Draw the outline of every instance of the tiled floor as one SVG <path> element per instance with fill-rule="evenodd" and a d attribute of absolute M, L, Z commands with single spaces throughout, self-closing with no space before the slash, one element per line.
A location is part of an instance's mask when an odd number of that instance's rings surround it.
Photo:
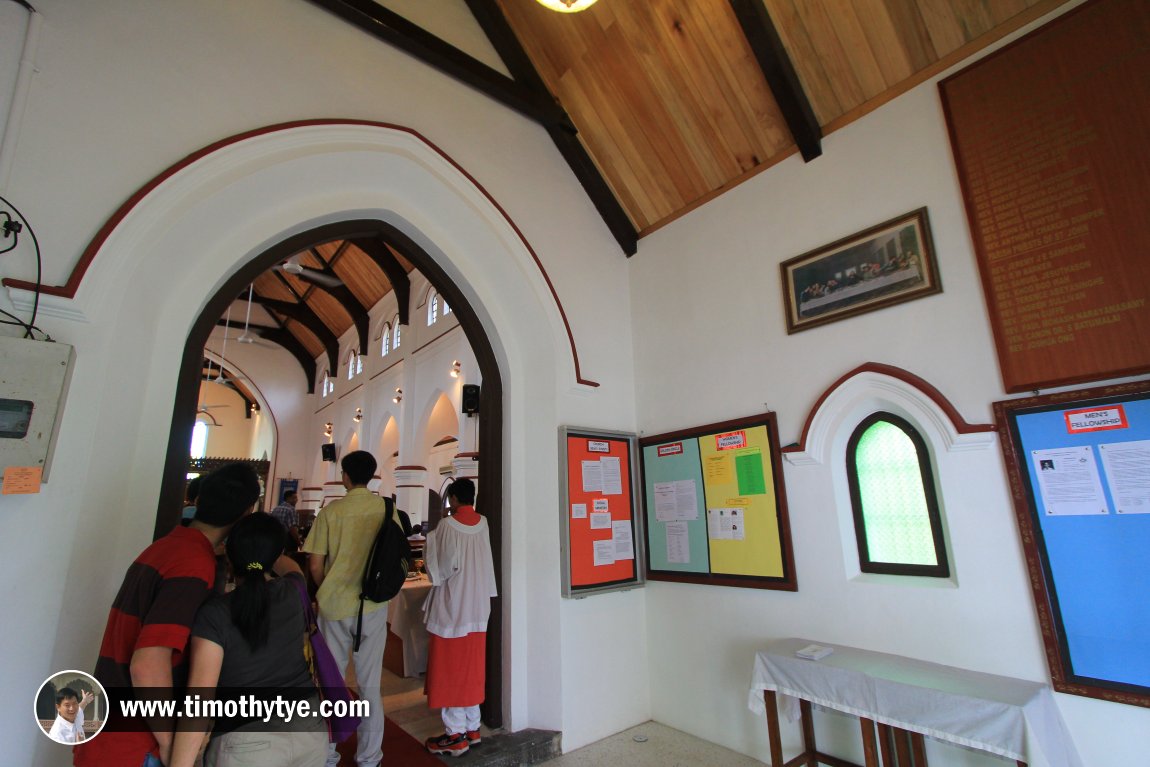
<path fill-rule="evenodd" d="M 545 763 L 550 767 L 600 767 L 604 765 L 627 765 L 631 767 L 763 767 L 762 763 L 746 756 L 663 725 L 651 721 L 586 746 Z"/>
<path fill-rule="evenodd" d="M 546 762 L 549 767 L 597 767 L 610 764 L 623 764 L 634 767 L 762 767 L 762 763 L 717 745 L 654 722 L 648 722 Z M 443 728 L 438 712 L 427 709 L 422 679 L 400 678 L 384 669 L 382 682 L 384 706 L 387 716 L 420 741 L 442 732 Z"/>

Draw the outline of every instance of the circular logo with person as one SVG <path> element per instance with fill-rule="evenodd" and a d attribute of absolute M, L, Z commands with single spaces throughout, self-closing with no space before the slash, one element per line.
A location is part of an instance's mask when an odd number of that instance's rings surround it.
<path fill-rule="evenodd" d="M 108 700 L 105 690 L 95 678 L 86 672 L 73 670 L 55 672 L 45 680 L 37 692 L 34 702 L 34 716 L 40 729 L 46 736 L 59 743 L 73 745 L 93 739 L 100 731 L 106 722 Z"/>

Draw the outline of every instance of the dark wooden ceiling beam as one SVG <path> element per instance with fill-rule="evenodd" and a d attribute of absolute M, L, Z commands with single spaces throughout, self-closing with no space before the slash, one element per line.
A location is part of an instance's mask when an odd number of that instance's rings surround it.
<path fill-rule="evenodd" d="M 638 234 L 634 225 L 577 135 L 576 131 L 557 124 L 542 123 L 614 237 L 628 257 L 637 253 Z M 519 41 L 502 11 L 494 0 L 466 0 L 467 5 L 515 80 L 557 102 Z"/>
<path fill-rule="evenodd" d="M 371 258 L 384 273 L 396 295 L 400 325 L 409 325 L 410 304 L 411 298 L 410 279 L 402 264 L 398 261 L 385 240 L 381 236 L 356 238 L 349 240 Z M 398 252 L 403 253 L 402 246 L 396 246 Z"/>
<path fill-rule="evenodd" d="M 542 124 L 558 124 L 574 130 L 569 117 L 553 100 L 548 100 L 545 95 L 524 86 L 426 31 L 398 14 L 371 0 L 308 0 L 365 32 L 410 54 L 424 63 L 459 80 L 501 103 Z"/>
<path fill-rule="evenodd" d="M 307 394 L 313 394 L 315 390 L 315 382 L 317 371 L 317 366 L 314 359 L 299 340 L 284 327 L 271 327 L 253 324 L 247 329 L 262 339 L 280 346 L 290 353 L 300 365 L 305 375 L 307 382 Z M 221 320 L 216 323 L 222 326 L 226 323 Z M 277 319 L 273 316 L 273 320 Z"/>
<path fill-rule="evenodd" d="M 239 383 L 230 372 L 224 369 L 219 379 L 212 377 L 212 364 L 210 360 L 205 360 L 208 365 L 204 370 L 202 374 L 202 380 L 207 381 L 229 388 L 242 398 L 245 404 L 245 418 L 250 419 L 254 408 L 258 407 L 252 395 L 243 387 Z"/>
<path fill-rule="evenodd" d="M 324 347 L 328 357 L 329 363 L 328 370 L 333 376 L 338 370 L 338 339 L 330 328 L 305 304 L 278 300 L 256 295 L 253 300 L 257 303 L 290 319 L 297 321 L 314 334 Z"/>
<path fill-rule="evenodd" d="M 728 0 L 731 6 L 804 160 L 808 162 L 821 155 L 821 128 L 775 25 L 763 0 Z"/>
<path fill-rule="evenodd" d="M 350 289 L 342 282 L 337 285 L 326 285 L 318 283 L 312 283 L 304 298 L 314 290 L 323 290 L 337 300 L 352 319 L 358 334 L 359 342 L 359 350 L 362 355 L 368 353 L 369 335 L 369 316 L 368 307 L 364 306 Z M 321 270 L 324 275 L 339 280 L 339 276 L 332 270 L 332 265 L 348 246 L 348 242 L 344 241 L 330 262 L 325 261 L 315 249 L 311 249 L 313 256 L 325 267 Z"/>

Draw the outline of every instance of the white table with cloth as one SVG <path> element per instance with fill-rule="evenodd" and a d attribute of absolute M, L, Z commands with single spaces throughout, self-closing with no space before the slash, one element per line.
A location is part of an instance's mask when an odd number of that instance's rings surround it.
<path fill-rule="evenodd" d="M 402 641 L 404 677 L 416 677 L 426 672 L 428 651 L 428 636 L 423 619 L 422 606 L 432 585 L 424 574 L 419 578 L 407 580 L 398 594 L 388 602 L 388 621 L 391 631 Z"/>
<path fill-rule="evenodd" d="M 806 764 L 815 764 L 815 748 L 810 716 L 810 704 L 860 717 L 868 766 L 878 763 L 878 744 L 883 746 L 884 764 L 888 746 L 874 740 L 874 727 L 870 720 L 893 730 L 913 734 L 916 754 L 921 750 L 921 736 L 985 751 L 1034 767 L 1083 767 L 1048 685 L 838 645 L 821 644 L 833 648 L 833 653 L 818 661 L 798 658 L 795 651 L 815 643 L 807 639 L 790 638 L 769 642 L 756 654 L 748 703 L 751 710 L 768 718 L 774 767 L 782 767 L 775 693 L 782 696 L 781 705 L 789 721 L 803 720 L 804 742 L 809 755 Z"/>

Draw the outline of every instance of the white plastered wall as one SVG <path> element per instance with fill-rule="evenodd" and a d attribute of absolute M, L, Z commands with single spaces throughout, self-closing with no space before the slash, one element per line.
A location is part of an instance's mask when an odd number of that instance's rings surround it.
<path fill-rule="evenodd" d="M 935 385 L 969 423 L 990 423 L 992 402 L 1005 398 L 935 81 L 929 82 L 823 140 L 823 156 L 807 164 L 793 157 L 647 238 L 632 265 L 632 298 L 637 358 L 637 406 L 642 430 L 650 434 L 774 409 L 783 446 L 796 441 L 816 399 L 843 375 L 867 361 L 900 367 Z M 890 652 L 976 670 L 1036 680 L 1049 679 L 998 445 L 970 451 L 935 449 L 955 578 L 936 585 L 913 579 L 859 577 L 838 473 L 845 437 L 827 436 L 827 462 L 784 466 L 798 581 L 797 593 L 653 583 L 646 587 L 653 718 L 768 761 L 766 726 L 745 707 L 754 652 L 764 638 L 796 636 Z M 928 208 L 944 293 L 787 336 L 778 263 L 924 205 Z M 1150 711 L 1058 693 L 1057 702 L 1086 765 L 1141 764 L 1150 748 Z M 819 715 L 817 728 L 823 749 L 860 762 L 857 726 L 832 715 Z M 999 765 L 986 756 L 931 745 L 931 765 Z M 799 751 L 799 732 L 784 727 L 786 757 Z M 849 433 L 854 412 L 849 407 L 837 416 Z"/>

